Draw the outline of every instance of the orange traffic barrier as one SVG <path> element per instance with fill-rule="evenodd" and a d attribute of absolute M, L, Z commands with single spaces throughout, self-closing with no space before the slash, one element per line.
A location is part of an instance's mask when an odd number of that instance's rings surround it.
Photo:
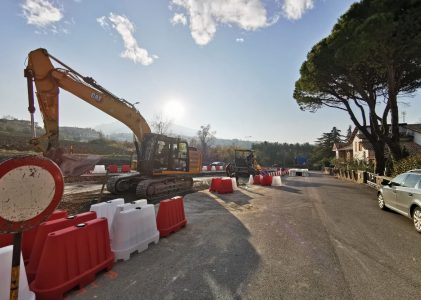
<path fill-rule="evenodd" d="M 218 193 L 223 194 L 229 193 L 233 193 L 233 190 L 232 179 L 228 177 L 226 178 L 222 178 L 221 183 L 219 188 Z"/>
<path fill-rule="evenodd" d="M 91 220 L 96 218 L 96 212 L 88 212 L 80 214 L 73 216 L 69 216 L 65 218 L 44 222 L 39 225 L 38 229 L 28 264 L 26 268 L 27 276 L 29 282 L 33 281 L 36 275 L 37 270 L 40 258 L 44 247 L 45 241 L 49 233 L 72 226 Z"/>
<path fill-rule="evenodd" d="M 108 165 L 107 169 L 109 173 L 118 173 L 118 166 L 114 164 L 110 164 L 112 165 Z"/>
<path fill-rule="evenodd" d="M 161 237 L 169 236 L 168 235 L 179 230 L 187 224 L 184 209 L 184 204 L 183 197 L 179 196 L 170 199 L 164 200 L 160 202 L 159 208 L 157 216 L 157 226 Z"/>
<path fill-rule="evenodd" d="M 122 173 L 127 173 L 131 171 L 130 166 L 131 165 L 122 165 L 121 170 Z"/>
<path fill-rule="evenodd" d="M 263 186 L 271 186 L 272 184 L 272 176 L 270 175 L 265 175 L 262 177 L 261 184 Z"/>
<path fill-rule="evenodd" d="M 22 253 L 24 260 L 25 264 L 27 264 L 30 258 L 31 253 L 37 232 L 38 226 L 37 226 L 27 231 L 23 232 L 22 237 L 22 243 L 21 245 L 22 249 Z M 0 248 L 13 244 L 13 234 L 0 234 Z M 67 216 L 67 212 L 63 210 L 55 210 L 50 216 L 47 220 L 48 221 L 66 217 Z"/>
<path fill-rule="evenodd" d="M 62 299 L 64 293 L 76 287 L 81 288 L 94 281 L 96 273 L 105 269 L 109 271 L 112 267 L 114 262 L 114 256 L 111 251 L 107 220 L 103 218 L 88 221 L 84 223 L 62 229 L 48 234 L 39 262 L 36 279 L 30 284 L 30 289 L 35 292 L 38 300 Z"/>
<path fill-rule="evenodd" d="M 211 185 L 209 189 L 209 191 L 214 192 L 218 192 L 219 189 L 221 184 L 222 178 L 218 177 L 214 178 L 212 178 Z"/>

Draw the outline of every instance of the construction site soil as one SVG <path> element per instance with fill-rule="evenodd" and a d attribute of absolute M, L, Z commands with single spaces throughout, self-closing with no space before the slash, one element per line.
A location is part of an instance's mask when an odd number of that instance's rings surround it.
<path fill-rule="evenodd" d="M 103 176 L 85 175 L 87 176 L 73 177 L 65 177 L 65 183 L 64 194 L 58 208 L 65 210 L 70 214 L 77 214 L 83 212 L 89 211 L 90 206 L 93 204 L 118 198 L 124 198 L 126 203 L 137 199 L 134 194 L 121 195 L 113 195 L 106 190 L 106 185 L 107 177 Z M 209 188 L 211 177 L 201 177 L 194 179 L 193 189 L 190 193 L 196 192 L 205 189 Z M 159 198 L 149 202 L 154 204 L 165 198 L 159 199 Z"/>

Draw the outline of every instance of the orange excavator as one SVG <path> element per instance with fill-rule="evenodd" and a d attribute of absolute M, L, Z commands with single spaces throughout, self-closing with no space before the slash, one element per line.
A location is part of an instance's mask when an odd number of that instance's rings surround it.
<path fill-rule="evenodd" d="M 60 88 L 67 91 L 118 120 L 130 128 L 134 135 L 134 142 L 137 156 L 136 171 L 128 174 L 110 177 L 107 183 L 107 190 L 114 194 L 136 193 L 136 196 L 149 199 L 169 196 L 179 194 L 191 190 L 193 182 L 192 176 L 201 172 L 202 159 L 201 154 L 197 149 L 190 147 L 186 141 L 177 138 L 151 133 L 149 125 L 132 103 L 116 96 L 97 83 L 93 78 L 83 76 L 53 56 L 45 49 L 40 48 L 30 52 L 24 74 L 27 79 L 29 105 L 28 109 L 31 115 L 33 137 L 30 142 L 46 156 L 55 161 L 61 169 L 64 176 L 75 176 L 83 174 L 99 161 L 99 156 L 90 156 L 82 158 L 65 153 L 59 144 L 59 96 Z M 35 137 L 34 113 L 35 111 L 33 82 L 35 83 L 36 93 L 41 114 L 44 122 L 45 134 L 39 137 Z M 56 68 L 52 61 L 62 67 Z"/>

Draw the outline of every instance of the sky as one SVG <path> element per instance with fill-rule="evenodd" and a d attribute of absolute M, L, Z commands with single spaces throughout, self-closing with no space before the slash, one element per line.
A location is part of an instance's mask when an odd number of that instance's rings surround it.
<path fill-rule="evenodd" d="M 0 34 L 2 45 L 0 60 L 0 117 L 10 115 L 19 119 L 29 120 L 26 80 L 23 76 L 27 55 L 32 49 L 45 48 L 53 55 L 81 74 L 92 77 L 101 85 L 116 95 L 132 103 L 141 102 L 135 106 L 150 123 L 157 114 L 181 126 L 197 130 L 208 123 L 219 138 L 235 138 L 245 140 L 296 143 L 312 142 L 335 126 L 345 132 L 352 123 L 346 113 L 333 108 L 324 108 L 314 113 L 301 111 L 293 97 L 294 83 L 299 77 L 299 69 L 313 45 L 329 34 L 336 21 L 355 0 L 156 0 L 152 1 L 66 0 L 4 0 L 0 12 Z M 113 122 L 112 118 L 69 93 L 60 91 L 60 126 L 92 127 Z M 421 122 L 421 105 L 417 104 L 421 97 L 417 95 L 401 106 L 407 123 Z M 36 121 L 42 124 L 42 119 L 37 108 Z"/>

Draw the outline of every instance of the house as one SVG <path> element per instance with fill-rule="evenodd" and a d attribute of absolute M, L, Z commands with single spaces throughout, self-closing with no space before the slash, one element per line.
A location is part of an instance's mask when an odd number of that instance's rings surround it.
<path fill-rule="evenodd" d="M 336 152 L 336 159 L 339 159 L 347 161 L 355 160 L 368 162 L 375 162 L 375 157 L 372 145 L 356 127 L 346 143 L 335 143 L 332 150 Z M 403 123 L 399 125 L 401 146 L 409 152 L 409 154 L 414 154 L 421 153 L 421 124 L 409 124 Z"/>

